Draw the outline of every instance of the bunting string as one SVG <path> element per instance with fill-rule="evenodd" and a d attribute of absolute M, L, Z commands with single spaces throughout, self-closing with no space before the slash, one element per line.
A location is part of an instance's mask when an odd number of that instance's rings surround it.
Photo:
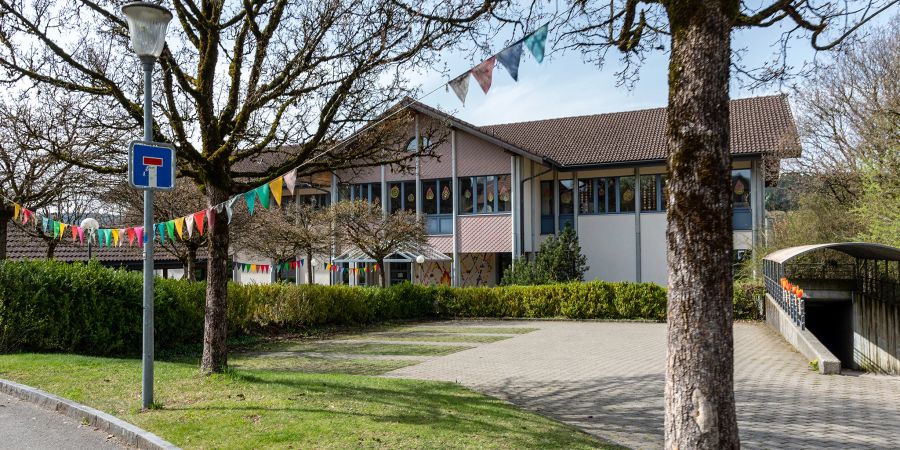
<path fill-rule="evenodd" d="M 286 173 L 251 190 L 234 196 L 208 209 L 154 224 L 151 230 L 133 226 L 101 228 L 92 233 L 75 224 L 70 224 L 39 214 L 23 205 L 0 194 L 0 198 L 13 205 L 13 220 L 25 226 L 30 223 L 55 239 L 64 240 L 67 228 L 73 242 L 84 244 L 86 238 L 104 248 L 141 245 L 151 238 L 163 244 L 168 240 L 172 242 L 193 238 L 195 230 L 202 237 L 205 230 L 213 226 L 217 213 L 225 212 L 230 225 L 232 217 L 234 204 L 240 199 L 244 200 L 252 217 L 257 201 L 265 210 L 270 208 L 272 198 L 280 208 L 284 189 L 293 195 L 296 187 L 298 169 L 338 148 L 341 142 L 312 157 L 307 161 Z M 523 48 L 527 48 L 538 63 L 543 62 L 549 25 L 558 15 L 544 25 L 473 67 L 408 104 L 363 127 L 356 134 L 377 125 L 441 88 L 451 88 L 464 106 L 468 93 L 469 77 L 474 78 L 486 95 L 489 91 L 493 81 L 493 72 L 498 62 L 505 68 L 515 82 L 519 80 L 519 69 Z M 273 270 L 273 266 L 241 263 L 235 263 L 235 269 L 250 271 Z M 325 270 L 340 271 L 339 266 L 325 262 Z M 376 263 L 372 270 L 380 270 Z M 278 265 L 275 270 L 280 270 L 282 265 Z M 302 260 L 291 262 L 302 264 Z"/>

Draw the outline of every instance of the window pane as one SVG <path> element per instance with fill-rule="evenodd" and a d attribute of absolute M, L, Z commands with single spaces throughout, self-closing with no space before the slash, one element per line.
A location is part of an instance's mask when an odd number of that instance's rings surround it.
<path fill-rule="evenodd" d="M 731 182 L 733 198 L 733 204 L 734 208 L 750 208 L 750 169 L 740 169 L 738 170 L 732 170 L 732 182 Z"/>
<path fill-rule="evenodd" d="M 476 197 L 475 212 L 478 213 L 485 212 L 485 177 L 475 177 L 476 189 Z"/>
<path fill-rule="evenodd" d="M 656 175 L 644 175 L 640 177 L 641 191 L 641 211 L 657 211 L 657 194 Z"/>
<path fill-rule="evenodd" d="M 511 211 L 511 177 L 508 175 L 502 175 L 498 177 L 498 212 L 506 212 Z"/>
<path fill-rule="evenodd" d="M 668 205 L 668 186 L 669 176 L 666 174 L 661 175 L 662 197 L 662 210 L 666 210 Z"/>
<path fill-rule="evenodd" d="M 339 199 L 342 200 L 349 200 L 350 198 L 350 186 L 346 185 L 339 185 L 338 187 Z"/>
<path fill-rule="evenodd" d="M 422 189 L 424 197 L 422 202 L 423 204 L 423 214 L 437 214 L 438 210 L 438 192 L 437 181 L 431 179 L 431 181 L 422 181 Z"/>
<path fill-rule="evenodd" d="M 415 182 L 413 181 L 403 182 L 404 188 L 404 209 L 416 212 L 416 195 Z"/>
<path fill-rule="evenodd" d="M 541 181 L 540 187 L 541 189 L 541 216 L 553 216 L 553 202 L 552 200 L 553 196 L 552 181 Z"/>
<path fill-rule="evenodd" d="M 440 203 L 440 214 L 452 214 L 452 204 L 453 200 L 452 185 L 452 179 L 441 179 L 439 187 L 440 191 L 439 195 Z"/>
<path fill-rule="evenodd" d="M 390 213 L 394 213 L 402 208 L 402 192 L 401 183 L 389 183 L 389 203 L 388 205 Z"/>
<path fill-rule="evenodd" d="M 619 212 L 631 212 L 635 211 L 635 181 L 634 177 L 619 177 L 618 180 L 619 184 L 618 188 L 619 192 Z"/>
<path fill-rule="evenodd" d="M 379 183 L 373 183 L 369 185 L 370 193 L 370 197 L 372 201 L 373 206 L 380 206 L 382 203 L 382 185 Z"/>
<path fill-rule="evenodd" d="M 579 214 L 595 214 L 592 190 L 592 185 L 594 180 L 579 180 L 578 196 L 579 200 Z"/>
<path fill-rule="evenodd" d="M 574 210 L 573 185 L 573 180 L 559 180 L 559 210 L 560 214 L 573 214 Z"/>
<path fill-rule="evenodd" d="M 597 194 L 597 201 L 598 213 L 604 213 L 608 212 L 607 205 L 607 191 L 608 189 L 614 192 L 614 183 L 610 183 L 607 189 L 607 180 L 613 182 L 614 179 L 599 178 L 595 180 L 595 187 Z"/>
<path fill-rule="evenodd" d="M 459 178 L 458 181 L 462 194 L 459 198 L 460 204 L 460 213 L 473 213 L 473 205 L 474 195 L 472 185 L 471 178 Z"/>
<path fill-rule="evenodd" d="M 495 203 L 497 200 L 497 185 L 495 176 L 485 176 L 486 182 L 486 200 L 484 212 L 490 213 L 495 211 Z"/>

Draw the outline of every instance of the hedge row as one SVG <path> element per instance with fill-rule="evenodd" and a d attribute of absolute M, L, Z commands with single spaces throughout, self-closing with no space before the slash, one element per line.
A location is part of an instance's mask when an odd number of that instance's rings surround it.
<path fill-rule="evenodd" d="M 432 287 L 405 284 L 385 289 L 340 286 L 300 285 L 229 285 L 229 329 L 233 333 L 253 333 L 265 328 L 295 329 L 327 325 L 355 325 L 402 319 L 481 317 L 666 320 L 666 293 L 664 288 L 651 283 L 614 283 L 594 282 L 547 285 L 462 288 Z M 139 273 L 108 269 L 94 263 L 88 265 L 34 261 L 0 263 L 0 352 L 19 351 L 60 351 L 102 355 L 136 355 L 141 349 L 142 279 Z M 157 279 L 155 286 L 156 342 L 160 350 L 202 342 L 205 287 L 204 283 Z M 754 287 L 735 287 L 735 319 L 758 319 Z"/>

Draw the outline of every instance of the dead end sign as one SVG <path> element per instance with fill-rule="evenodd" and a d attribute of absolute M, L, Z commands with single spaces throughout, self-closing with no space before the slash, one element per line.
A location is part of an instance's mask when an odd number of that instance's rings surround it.
<path fill-rule="evenodd" d="M 145 189 L 169 190 L 174 188 L 175 178 L 175 157 L 174 148 L 169 144 L 141 141 L 134 141 L 129 145 L 128 172 L 129 184 L 136 188 Z"/>

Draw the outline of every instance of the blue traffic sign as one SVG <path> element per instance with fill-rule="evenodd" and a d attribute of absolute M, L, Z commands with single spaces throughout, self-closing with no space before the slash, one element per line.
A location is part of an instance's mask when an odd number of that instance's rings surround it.
<path fill-rule="evenodd" d="M 175 155 L 174 148 L 169 144 L 141 141 L 134 141 L 129 145 L 128 170 L 128 182 L 134 187 L 141 189 L 147 189 L 170 190 L 174 188 L 175 182 Z"/>

